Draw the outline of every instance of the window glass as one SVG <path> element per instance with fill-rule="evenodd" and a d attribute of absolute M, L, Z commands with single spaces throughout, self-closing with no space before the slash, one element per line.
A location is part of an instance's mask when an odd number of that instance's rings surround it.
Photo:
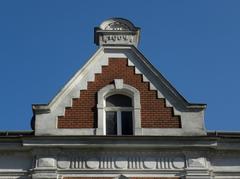
<path fill-rule="evenodd" d="M 105 107 L 106 115 L 106 135 L 133 135 L 133 126 L 132 111 L 133 109 L 132 104 L 132 100 L 130 97 L 120 94 L 116 94 L 106 98 L 106 109 Z"/>
<path fill-rule="evenodd" d="M 106 114 L 106 134 L 109 135 L 117 135 L 117 112 L 109 111 L 107 111 Z"/>
<path fill-rule="evenodd" d="M 124 95 L 118 94 L 117 94 L 107 97 L 106 102 L 106 107 L 131 107 L 132 105 L 132 101 L 130 97 Z"/>
<path fill-rule="evenodd" d="M 126 111 L 128 112 L 123 111 L 121 114 L 122 131 L 122 135 L 133 135 L 133 125 L 132 116 L 132 112 L 130 111 Z"/>

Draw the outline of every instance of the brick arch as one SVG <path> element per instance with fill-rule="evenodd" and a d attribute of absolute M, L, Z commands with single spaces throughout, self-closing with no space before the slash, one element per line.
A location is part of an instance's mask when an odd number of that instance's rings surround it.
<path fill-rule="evenodd" d="M 141 122 L 142 128 L 181 128 L 181 121 L 180 116 L 174 116 L 173 109 L 172 107 L 167 107 L 166 104 L 165 99 L 157 97 L 157 91 L 153 90 L 150 90 L 150 86 L 149 82 L 144 82 L 141 74 L 135 74 L 135 70 L 133 66 L 128 66 L 127 58 L 109 58 L 109 62 L 108 66 L 102 66 L 102 74 L 95 74 L 95 80 L 92 82 L 88 82 L 87 90 L 80 90 L 80 97 L 72 100 L 72 107 L 65 108 L 65 116 L 58 116 L 58 121 L 57 128 L 97 128 L 97 92 L 102 88 L 107 85 L 112 84 L 114 79 L 123 79 L 124 83 L 132 86 L 140 91 L 141 109 Z"/>

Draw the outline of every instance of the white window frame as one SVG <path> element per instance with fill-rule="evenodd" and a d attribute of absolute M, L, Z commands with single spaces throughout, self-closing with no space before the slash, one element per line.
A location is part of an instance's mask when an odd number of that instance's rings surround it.
<path fill-rule="evenodd" d="M 105 112 L 105 113 L 110 111 L 111 112 L 116 112 L 117 114 L 117 135 L 122 135 L 122 112 L 132 112 L 132 122 L 133 120 L 133 109 L 135 108 L 131 107 L 106 107 L 104 108 Z M 112 95 L 107 95 L 105 98 L 105 102 L 108 97 L 114 95 L 110 93 Z M 132 99 L 131 96 L 130 98 Z M 118 92 L 117 94 L 119 94 Z M 106 114 L 105 115 L 106 117 Z"/>
<path fill-rule="evenodd" d="M 140 97 L 140 93 L 137 89 L 130 85 L 126 84 L 124 84 L 122 79 L 115 79 L 113 84 L 107 85 L 98 91 L 98 102 L 97 106 L 98 114 L 98 127 L 96 130 L 96 135 L 106 135 L 106 98 L 109 96 L 116 94 L 120 94 L 125 95 L 131 98 L 132 100 L 133 105 L 132 110 L 133 130 L 133 135 L 142 135 L 141 120 L 141 112 Z"/>

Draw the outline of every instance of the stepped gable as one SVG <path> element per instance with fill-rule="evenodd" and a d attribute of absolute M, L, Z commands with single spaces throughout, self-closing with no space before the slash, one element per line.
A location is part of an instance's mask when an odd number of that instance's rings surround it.
<path fill-rule="evenodd" d="M 166 107 L 166 103 L 164 98 L 158 98 L 156 90 L 150 90 L 149 82 L 143 82 L 143 78 L 141 74 L 135 74 L 134 66 L 128 66 L 127 59 L 123 59 L 119 58 L 118 59 L 110 58 L 108 66 L 102 66 L 102 74 L 95 74 L 95 81 L 91 82 L 88 82 L 88 86 L 86 90 L 80 90 L 80 98 L 73 99 L 72 103 L 72 107 L 67 107 L 65 110 L 65 116 L 58 116 L 58 128 L 97 128 L 97 100 L 96 96 L 98 91 L 105 86 L 112 83 L 114 79 L 123 79 L 124 83 L 125 83 L 134 87 L 140 91 L 141 105 L 141 120 L 142 128 L 181 128 L 181 123 L 180 116 L 174 116 L 172 107 Z"/>

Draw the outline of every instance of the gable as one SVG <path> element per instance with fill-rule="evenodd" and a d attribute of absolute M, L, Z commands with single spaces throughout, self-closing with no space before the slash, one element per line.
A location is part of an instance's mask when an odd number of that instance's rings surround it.
<path fill-rule="evenodd" d="M 166 116 L 162 117 L 165 112 L 162 111 L 161 115 L 150 119 L 147 113 L 141 113 L 143 116 L 141 133 L 147 135 L 150 127 L 152 135 L 185 135 L 204 134 L 203 117 L 204 108 L 202 106 L 192 105 L 188 103 L 180 96 L 175 91 L 171 86 L 167 86 L 167 81 L 164 81 L 155 74 L 153 70 L 149 66 L 145 64 L 146 59 L 144 60 L 140 58 L 142 55 L 135 47 L 121 47 L 123 48 L 115 47 L 101 47 L 93 56 L 81 70 L 73 77 L 53 100 L 47 105 L 37 105 L 33 106 L 35 113 L 36 122 L 35 123 L 35 128 L 36 134 L 43 135 L 41 134 L 52 135 L 95 135 L 97 126 L 96 119 L 96 113 L 92 113 L 87 115 L 92 115 L 91 117 L 83 116 L 87 114 L 82 114 L 77 111 L 74 117 L 78 123 L 82 115 L 83 120 L 82 120 L 85 126 L 72 122 L 75 127 L 73 129 L 70 124 L 69 117 L 72 115 L 70 111 L 74 109 L 74 103 L 81 101 L 81 91 L 83 94 L 88 92 L 88 85 L 93 85 L 96 79 L 100 78 L 102 73 L 109 73 L 109 58 L 113 61 L 117 59 L 122 59 L 120 63 L 125 63 L 126 67 L 123 68 L 133 72 L 135 77 L 139 80 L 141 85 L 145 86 L 145 91 L 147 88 L 150 95 L 155 96 L 158 106 L 164 106 L 162 110 L 167 111 L 166 115 L 168 119 L 174 119 L 164 128 L 162 120 L 166 120 L 167 124 Z M 107 81 L 104 84 L 110 83 L 113 78 L 123 78 L 115 75 L 119 73 L 112 75 L 112 78 Z M 177 118 L 182 120 L 178 123 L 173 122 L 178 120 Z M 115 66 L 110 60 L 110 66 Z M 155 111 L 160 112 L 161 108 Z M 176 128 L 170 131 L 169 128 Z M 155 121 L 152 125 L 150 121 Z M 69 127 L 65 126 L 67 122 Z M 81 128 L 81 130 L 75 128 L 80 125 L 77 128 Z M 154 125 L 160 127 L 151 127 Z M 181 125 L 181 128 L 175 127 Z M 173 124 L 176 126 L 169 127 Z M 142 132 L 146 130 L 146 134 Z M 94 107 L 96 103 L 91 106 Z M 86 98 L 85 101 L 89 101 Z M 160 130 L 157 128 L 163 128 Z"/>
<path fill-rule="evenodd" d="M 57 127 L 60 128 L 97 128 L 97 122 L 98 118 L 97 113 L 97 101 L 96 96 L 98 91 L 105 86 L 113 83 L 114 79 L 123 79 L 123 82 L 134 87 L 140 91 L 141 107 L 141 128 L 181 128 L 181 123 L 180 116 L 174 115 L 173 111 L 173 107 L 167 107 L 166 103 L 164 98 L 158 98 L 157 90 L 150 90 L 150 82 L 143 82 L 143 74 L 135 74 L 135 66 L 128 66 L 128 58 L 108 58 L 108 66 L 102 66 L 102 74 L 95 74 L 95 80 L 88 82 L 86 90 L 80 90 L 80 97 L 72 100 L 72 107 L 65 108 L 65 114 L 62 116 L 58 116 Z"/>
<path fill-rule="evenodd" d="M 114 23 L 110 26 L 104 25 L 108 30 L 101 30 L 97 31 L 100 40 L 105 39 L 103 42 L 98 42 L 98 44 L 104 43 L 82 68 L 81 68 L 48 105 L 33 105 L 33 109 L 35 120 L 35 135 L 106 135 L 106 111 L 104 106 L 105 94 L 101 93 L 104 88 L 115 93 L 120 92 L 130 96 L 136 104 L 131 108 L 133 121 L 134 135 L 205 135 L 204 124 L 204 113 L 205 105 L 188 103 L 176 90 L 151 64 L 136 47 L 138 42 L 139 31 L 130 26 L 127 30 L 133 30 L 133 37 L 131 41 L 131 32 L 126 37 L 126 28 L 124 28 L 124 35 L 123 37 L 120 30 L 115 31 Z M 110 38 L 108 33 L 117 33 Z M 121 18 L 121 23 L 117 23 L 118 30 L 120 24 L 124 22 Z"/>

